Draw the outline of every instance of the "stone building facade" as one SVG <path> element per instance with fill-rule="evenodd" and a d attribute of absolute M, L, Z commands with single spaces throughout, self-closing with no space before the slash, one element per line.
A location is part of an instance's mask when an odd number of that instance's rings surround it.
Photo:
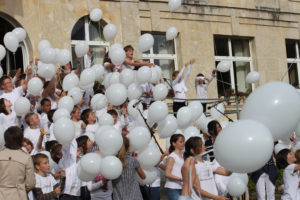
<path fill-rule="evenodd" d="M 167 0 L 0 0 L 1 38 L 14 27 L 23 27 L 27 32 L 28 36 L 15 55 L 16 65 L 12 53 L 2 61 L 5 72 L 17 67 L 26 67 L 31 57 L 39 57 L 37 46 L 40 40 L 48 39 L 54 48 L 65 48 L 70 50 L 80 40 L 88 40 L 95 57 L 94 62 L 102 62 L 109 45 L 120 42 L 124 46 L 130 44 L 136 48 L 135 56 L 153 62 L 162 66 L 165 75 L 168 79 L 174 70 L 180 69 L 183 64 L 192 58 L 196 58 L 196 63 L 188 80 L 188 97 L 195 97 L 194 79 L 198 72 L 208 76 L 220 60 L 228 60 L 232 63 L 230 72 L 221 74 L 212 83 L 209 89 L 209 97 L 214 98 L 223 94 L 225 90 L 235 89 L 245 93 L 258 85 L 245 85 L 245 77 L 249 71 L 259 71 L 261 78 L 258 84 L 281 79 L 289 67 L 289 73 L 282 79 L 297 87 L 299 83 L 300 68 L 299 43 L 300 0 L 187 0 L 183 0 L 183 6 L 175 12 L 169 12 Z M 137 50 L 138 39 L 141 33 L 152 33 L 155 37 L 155 45 L 150 51 L 142 54 Z M 114 23 L 119 31 L 116 37 L 111 43 L 104 42 L 101 32 L 103 26 L 108 23 Z M 102 22 L 98 23 L 91 23 L 87 17 L 91 8 L 101 8 L 103 12 Z M 174 41 L 166 42 L 164 34 L 170 26 L 175 26 L 180 33 Z M 2 38 L 0 43 L 3 44 Z"/>

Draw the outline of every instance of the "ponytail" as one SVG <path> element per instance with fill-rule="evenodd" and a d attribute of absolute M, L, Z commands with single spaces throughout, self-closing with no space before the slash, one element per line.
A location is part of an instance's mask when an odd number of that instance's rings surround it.
<path fill-rule="evenodd" d="M 123 144 L 119 152 L 118 153 L 117 157 L 119 158 L 122 164 L 123 168 L 123 170 L 126 166 L 125 158 L 126 158 L 127 153 L 129 149 L 129 142 L 128 138 L 123 136 Z"/>

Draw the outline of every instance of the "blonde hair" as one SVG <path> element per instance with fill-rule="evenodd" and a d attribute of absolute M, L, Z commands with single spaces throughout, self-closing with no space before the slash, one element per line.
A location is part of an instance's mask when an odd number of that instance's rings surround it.
<path fill-rule="evenodd" d="M 30 125 L 30 120 L 31 122 L 32 116 L 36 113 L 31 112 L 31 113 L 26 114 L 25 118 L 25 122 L 29 125 Z"/>
<path fill-rule="evenodd" d="M 124 169 L 126 166 L 125 158 L 126 158 L 127 153 L 129 149 L 129 142 L 128 138 L 123 136 L 123 144 L 119 152 L 118 153 L 117 157 L 119 158 L 123 166 Z"/>

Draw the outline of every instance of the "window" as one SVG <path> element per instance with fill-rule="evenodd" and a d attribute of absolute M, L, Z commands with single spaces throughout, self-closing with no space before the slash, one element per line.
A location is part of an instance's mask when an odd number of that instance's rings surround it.
<path fill-rule="evenodd" d="M 153 48 L 150 49 L 150 51 L 143 53 L 143 60 L 145 60 L 149 61 L 154 64 L 160 66 L 165 77 L 166 78 L 170 80 L 172 76 L 173 71 L 177 69 L 178 69 L 177 63 L 176 46 L 176 42 L 175 40 L 167 41 L 165 35 L 166 34 L 161 33 L 159 34 L 152 34 L 154 38 L 154 43 Z"/>
<path fill-rule="evenodd" d="M 88 44 L 89 45 L 92 57 L 92 65 L 95 64 L 103 64 L 104 57 L 109 45 L 109 43 L 104 40 L 103 31 L 103 27 L 107 24 L 102 20 L 99 22 L 94 22 L 90 21 L 88 16 L 83 17 L 77 21 L 72 30 L 71 36 L 72 54 L 72 60 L 73 66 L 77 66 L 77 58 L 75 52 L 75 45 L 80 41 L 85 40 Z M 87 59 L 86 55 L 81 61 L 81 64 L 85 63 L 85 59 Z"/>
<path fill-rule="evenodd" d="M 300 65 L 299 46 L 299 41 L 291 40 L 286 40 L 286 46 L 287 60 L 287 64 L 289 79 L 289 83 L 295 87 L 300 89 L 299 84 L 299 70 Z"/>
<path fill-rule="evenodd" d="M 216 36 L 214 39 L 215 55 L 216 66 L 221 61 L 230 61 L 231 64 L 230 71 L 223 73 L 217 72 L 217 80 L 218 96 L 224 96 L 228 92 L 232 90 L 235 92 L 249 93 L 252 89 L 253 85 L 246 83 L 246 77 L 249 72 L 252 71 L 251 44 L 250 46 L 251 42 L 249 39 L 236 38 L 232 38 Z"/>

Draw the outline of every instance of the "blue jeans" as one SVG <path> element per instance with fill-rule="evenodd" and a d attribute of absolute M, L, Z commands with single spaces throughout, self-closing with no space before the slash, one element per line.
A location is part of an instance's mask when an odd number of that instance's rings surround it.
<path fill-rule="evenodd" d="M 168 196 L 168 200 L 178 200 L 180 195 L 181 195 L 181 189 L 174 189 L 166 188 L 167 196 Z"/>
<path fill-rule="evenodd" d="M 147 187 L 145 188 L 150 198 L 150 200 L 160 200 L 160 187 L 155 187 L 149 188 L 151 187 Z"/>

